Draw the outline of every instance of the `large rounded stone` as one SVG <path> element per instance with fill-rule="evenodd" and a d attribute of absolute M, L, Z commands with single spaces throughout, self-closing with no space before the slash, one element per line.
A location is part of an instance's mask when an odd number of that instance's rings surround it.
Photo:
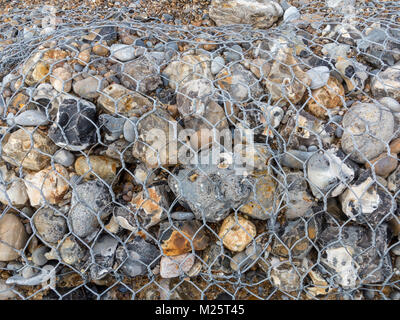
<path fill-rule="evenodd" d="M 50 243 L 56 243 L 63 238 L 67 231 L 67 226 L 65 218 L 60 215 L 57 215 L 53 209 L 49 208 L 42 208 L 34 215 L 33 222 L 36 229 L 40 237 L 44 240 Z"/>
<path fill-rule="evenodd" d="M 344 131 L 341 142 L 342 150 L 353 160 L 359 163 L 364 163 L 368 160 L 371 160 L 383 152 L 393 136 L 394 130 L 394 119 L 391 112 L 374 104 L 368 103 L 355 103 L 344 116 L 342 124 L 343 124 Z"/>
<path fill-rule="evenodd" d="M 28 236 L 25 230 L 24 226 L 21 222 L 18 217 L 13 214 L 4 214 L 0 219 L 0 261 L 10 261 L 14 260 L 19 257 L 19 253 L 15 250 L 19 250 L 25 247 Z"/>

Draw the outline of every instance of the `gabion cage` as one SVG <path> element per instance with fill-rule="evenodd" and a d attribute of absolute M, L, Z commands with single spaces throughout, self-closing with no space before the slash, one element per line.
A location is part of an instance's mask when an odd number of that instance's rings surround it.
<path fill-rule="evenodd" d="M 1 158 L 0 203 L 0 299 L 186 299 L 316 299 L 399 299 L 400 251 L 399 235 L 400 137 L 400 4 L 395 1 L 305 1 L 294 4 L 250 1 L 211 1 L 209 15 L 216 26 L 175 25 L 137 15 L 138 5 L 90 11 L 83 7 L 67 10 L 53 6 L 9 9 L 0 16 L 0 56 Z"/>

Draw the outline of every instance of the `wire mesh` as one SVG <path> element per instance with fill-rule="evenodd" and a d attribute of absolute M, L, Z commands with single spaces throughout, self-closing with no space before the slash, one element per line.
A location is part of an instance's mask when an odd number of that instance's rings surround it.
<path fill-rule="evenodd" d="M 399 197 L 400 39 L 399 3 L 394 1 L 325 1 L 298 2 L 296 10 L 281 6 L 268 27 L 256 25 L 265 20 L 234 21 L 234 25 L 204 26 L 166 24 L 156 18 L 138 18 L 135 6 L 92 11 L 84 7 L 66 10 L 51 6 L 15 8 L 0 16 L 0 81 L 1 132 L 0 299 L 251 299 L 399 299 L 400 242 Z M 215 0 L 209 15 L 217 21 L 222 9 Z"/>

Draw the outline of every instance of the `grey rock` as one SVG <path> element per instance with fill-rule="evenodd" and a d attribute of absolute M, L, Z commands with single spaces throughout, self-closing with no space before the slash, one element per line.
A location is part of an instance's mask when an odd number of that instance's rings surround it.
<path fill-rule="evenodd" d="M 309 152 L 297 150 L 287 150 L 281 157 L 280 161 L 281 165 L 289 168 L 296 169 L 303 169 L 305 165 L 307 160 L 315 153 L 313 152 Z"/>
<path fill-rule="evenodd" d="M 218 56 L 214 58 L 211 63 L 211 73 L 214 75 L 218 74 L 224 67 L 225 65 L 225 61 L 223 57 L 219 56 Z"/>
<path fill-rule="evenodd" d="M 45 253 L 47 253 L 48 249 L 46 246 L 43 246 L 39 247 L 32 252 L 32 260 L 34 264 L 38 266 L 42 266 L 46 264 L 48 260 L 45 256 Z"/>
<path fill-rule="evenodd" d="M 224 55 L 225 59 L 228 63 L 230 62 L 237 61 L 242 59 L 242 49 L 239 45 L 235 45 L 230 48 L 224 51 Z"/>
<path fill-rule="evenodd" d="M 47 265 L 41 269 L 41 272 L 29 278 L 25 278 L 17 275 L 10 277 L 6 280 L 6 284 L 14 284 L 24 286 L 34 286 L 39 285 L 51 279 L 55 279 L 55 269 L 52 265 Z"/>
<path fill-rule="evenodd" d="M 398 166 L 394 172 L 389 176 L 387 180 L 388 182 L 388 189 L 392 192 L 398 192 L 396 191 L 400 190 L 400 166 Z"/>
<path fill-rule="evenodd" d="M 116 252 L 116 258 L 117 262 L 121 264 L 121 271 L 125 274 L 130 277 L 134 277 L 140 275 L 144 275 L 148 273 L 148 271 L 155 267 L 158 261 L 161 256 L 161 254 L 158 248 L 142 239 L 141 237 L 136 237 L 130 242 L 126 245 L 126 250 L 123 246 L 119 246 Z"/>
<path fill-rule="evenodd" d="M 384 97 L 379 100 L 379 104 L 380 103 L 388 108 L 394 113 L 399 113 L 400 111 L 400 103 L 394 99 L 390 97 Z"/>
<path fill-rule="evenodd" d="M 63 217 L 59 215 L 51 208 L 40 208 L 35 214 L 33 219 L 33 223 L 38 234 L 44 241 L 51 243 L 56 243 L 63 238 L 67 231 L 67 226 L 66 221 Z"/>
<path fill-rule="evenodd" d="M 125 140 L 129 142 L 133 142 L 136 140 L 137 134 L 136 124 L 138 119 L 137 117 L 130 117 L 130 118 L 126 120 L 123 126 L 123 133 Z"/>
<path fill-rule="evenodd" d="M 97 77 L 89 76 L 88 78 L 77 81 L 73 83 L 73 91 L 79 96 L 85 99 L 93 99 L 97 98 L 103 89 L 107 86 L 106 82 L 103 78 L 99 77 Z"/>
<path fill-rule="evenodd" d="M 67 98 L 63 99 L 59 106 L 56 120 L 49 130 L 49 137 L 53 140 L 55 144 L 61 147 L 65 147 L 67 150 L 78 151 L 86 149 L 90 145 L 94 144 L 97 138 L 96 131 L 97 118 L 96 113 L 96 106 L 90 102 L 70 96 Z"/>
<path fill-rule="evenodd" d="M 285 22 L 289 22 L 293 20 L 296 20 L 300 18 L 300 14 L 299 10 L 295 7 L 293 6 L 291 6 L 285 10 L 284 14 L 283 19 Z"/>
<path fill-rule="evenodd" d="M 347 57 L 347 52 L 349 52 L 350 48 L 350 46 L 346 44 L 328 43 L 323 46 L 322 53 L 329 56 L 331 58 L 336 60 L 340 57 L 344 58 Z"/>
<path fill-rule="evenodd" d="M 99 117 L 99 125 L 105 132 L 106 133 L 105 138 L 109 141 L 114 141 L 120 138 L 120 137 L 123 133 L 123 129 L 126 119 L 124 118 L 115 117 L 107 114 L 101 114 Z"/>
<path fill-rule="evenodd" d="M 94 263 L 90 269 L 91 278 L 95 280 L 99 280 L 103 278 L 110 272 L 112 272 L 112 268 L 113 266 L 115 253 L 118 245 L 118 240 L 113 237 L 109 235 L 105 235 L 98 238 L 93 248 Z"/>
<path fill-rule="evenodd" d="M 391 250 L 391 252 L 397 256 L 400 256 L 400 244 L 396 244 Z"/>
<path fill-rule="evenodd" d="M 207 151 L 201 151 L 199 155 L 201 159 L 199 165 L 190 165 L 178 168 L 174 175 L 169 176 L 168 183 L 171 189 L 180 200 L 182 204 L 190 209 L 195 215 L 197 219 L 204 219 L 211 222 L 219 221 L 228 216 L 231 209 L 236 208 L 245 202 L 249 198 L 252 188 L 250 183 L 242 176 L 235 171 L 232 164 L 226 167 L 213 164 L 218 162 L 213 162 L 212 154 Z"/>
<path fill-rule="evenodd" d="M 349 163 L 348 165 L 348 161 L 344 161 L 345 155 L 340 150 L 330 149 L 326 151 L 320 151 L 314 154 L 308 159 L 307 166 L 307 176 L 313 195 L 317 198 L 335 197 L 341 194 L 345 190 L 347 185 L 354 179 L 355 171 Z"/>
<path fill-rule="evenodd" d="M 385 151 L 387 144 L 392 138 L 394 130 L 394 118 L 391 112 L 386 109 L 370 103 L 355 103 L 344 116 L 342 124 L 344 131 L 341 141 L 341 145 L 344 152 L 349 155 L 350 159 L 359 163 L 363 163 L 376 157 Z"/>
<path fill-rule="evenodd" d="M 361 173 L 357 180 L 349 184 L 349 187 L 340 197 L 343 212 L 352 220 L 362 224 L 368 224 L 374 227 L 381 224 L 384 221 L 390 220 L 396 209 L 396 203 L 392 203 L 392 195 L 377 185 L 374 178 L 369 170 L 366 170 Z"/>
<path fill-rule="evenodd" d="M 129 45 L 123 44 L 113 44 L 110 49 L 111 53 L 111 55 L 117 59 L 118 60 L 124 62 L 134 59 L 137 55 L 136 56 L 136 51 L 134 47 Z"/>
<path fill-rule="evenodd" d="M 25 266 L 23 270 L 21 272 L 22 277 L 26 279 L 33 277 L 36 273 L 34 269 L 30 266 L 29 265 Z"/>
<path fill-rule="evenodd" d="M 317 89 L 322 87 L 326 85 L 330 76 L 330 71 L 328 67 L 324 66 L 319 66 L 311 69 L 306 72 L 307 75 L 311 78 L 311 82 L 310 89 Z"/>
<path fill-rule="evenodd" d="M 371 90 L 373 94 L 374 98 L 378 99 L 384 97 L 390 97 L 399 101 L 400 97 L 400 62 L 390 67 L 389 67 L 383 71 L 378 72 L 376 76 L 372 78 L 371 85 Z"/>
<path fill-rule="evenodd" d="M 111 205 L 112 201 L 111 196 L 107 187 L 99 181 L 93 180 L 80 184 L 74 188 L 71 203 L 71 208 L 69 213 L 69 217 L 72 229 L 71 231 L 76 235 L 80 237 L 85 237 L 90 235 L 97 230 L 99 224 L 99 220 L 103 220 L 112 213 L 112 209 Z"/>
<path fill-rule="evenodd" d="M 23 126 L 36 126 L 47 125 L 49 122 L 46 115 L 40 111 L 32 110 L 27 110 L 14 117 L 13 120 L 15 124 Z"/>
<path fill-rule="evenodd" d="M 62 149 L 60 150 L 59 150 L 54 154 L 53 158 L 55 162 L 60 164 L 66 167 L 68 167 L 74 164 L 75 160 L 75 156 L 70 152 L 66 150 Z"/>
<path fill-rule="evenodd" d="M 193 213 L 189 212 L 175 212 L 171 214 L 171 218 L 175 220 L 180 220 L 178 221 L 187 220 L 193 220 L 195 217 Z"/>

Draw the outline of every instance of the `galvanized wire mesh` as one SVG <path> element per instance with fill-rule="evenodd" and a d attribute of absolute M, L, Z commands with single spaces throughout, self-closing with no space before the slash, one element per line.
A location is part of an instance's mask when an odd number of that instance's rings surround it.
<path fill-rule="evenodd" d="M 241 24 L 215 27 L 165 25 L 156 19 L 137 20 L 134 7 L 86 12 L 85 8 L 62 10 L 48 6 L 12 10 L 0 17 L 0 77 L 1 137 L 0 298 L 18 299 L 399 299 L 399 203 L 400 38 L 399 3 L 387 1 L 315 1 L 297 5 L 300 16 L 288 21 L 277 20 L 270 29 Z"/>

